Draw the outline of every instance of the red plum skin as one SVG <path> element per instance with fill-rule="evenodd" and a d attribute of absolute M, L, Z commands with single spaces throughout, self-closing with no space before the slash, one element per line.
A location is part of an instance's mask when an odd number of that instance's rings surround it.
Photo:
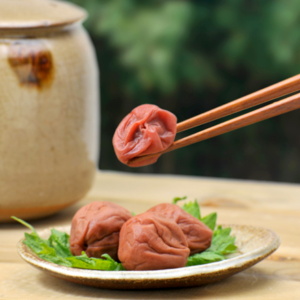
<path fill-rule="evenodd" d="M 121 228 L 125 222 L 129 220 L 132 216 L 130 212 L 124 208 L 116 204 L 108 202 L 103 202 L 95 201 L 79 209 L 72 219 L 70 238 L 70 250 L 73 255 L 81 255 L 82 251 L 86 252 L 87 256 L 96 258 L 100 258 L 102 254 L 109 254 L 113 259 L 118 260 L 117 254 L 119 245 L 119 235 Z"/>
<path fill-rule="evenodd" d="M 168 111 L 162 109 L 155 105 L 145 104 L 137 107 L 122 120 L 115 132 L 113 138 L 113 144 L 115 152 L 118 158 L 123 163 L 127 165 L 128 161 L 138 156 L 157 153 L 166 149 L 173 143 L 176 134 L 177 118 L 175 115 Z M 139 167 L 155 163 L 159 157 L 159 155 L 143 161 L 130 164 L 131 167 Z"/>
<path fill-rule="evenodd" d="M 187 242 L 191 252 L 191 255 L 202 252 L 210 247 L 213 233 L 213 231 L 203 223 L 199 220 L 183 210 L 182 208 L 177 205 L 173 204 L 166 203 L 162 203 L 149 209 L 148 212 L 150 212 L 162 215 L 175 221 L 184 233 L 186 237 Z"/>
<path fill-rule="evenodd" d="M 185 237 L 179 226 L 171 219 L 152 213 L 146 212 L 132 218 L 123 225 L 120 234 L 120 245 L 118 255 L 121 262 L 125 269 L 130 270 L 154 270 L 175 268 L 184 267 L 190 254 L 190 251 Z"/>

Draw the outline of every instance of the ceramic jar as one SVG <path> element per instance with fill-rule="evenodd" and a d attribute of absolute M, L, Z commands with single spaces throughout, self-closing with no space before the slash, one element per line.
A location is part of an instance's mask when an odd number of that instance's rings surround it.
<path fill-rule="evenodd" d="M 44 0 L 0 0 L 0 221 L 8 221 L 12 215 L 26 219 L 49 215 L 62 209 L 83 198 L 92 185 L 98 153 L 98 82 L 97 65 L 94 51 L 89 38 L 81 23 L 85 16 L 85 12 L 76 6 L 63 2 Z"/>

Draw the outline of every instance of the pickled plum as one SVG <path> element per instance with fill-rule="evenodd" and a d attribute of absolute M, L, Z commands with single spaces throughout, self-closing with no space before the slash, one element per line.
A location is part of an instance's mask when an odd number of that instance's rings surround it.
<path fill-rule="evenodd" d="M 173 204 L 164 203 L 153 207 L 147 211 L 157 214 L 160 214 L 175 221 L 181 229 L 185 235 L 188 245 L 192 254 L 198 253 L 203 251 L 210 247 L 213 233 L 211 229 L 209 228 L 199 220 L 188 213 L 178 206 Z"/>
<path fill-rule="evenodd" d="M 162 109 L 155 105 L 145 104 L 137 107 L 122 120 L 115 132 L 113 139 L 113 144 L 115 152 L 118 158 L 122 163 L 127 164 L 129 160 L 139 156 L 156 153 L 167 149 L 174 141 L 176 133 L 176 127 L 177 119 L 175 115 L 168 111 Z M 156 157 L 129 165 L 133 167 L 139 167 L 155 163 L 159 157 L 159 154 Z"/>
<path fill-rule="evenodd" d="M 186 239 L 181 229 L 173 220 L 154 213 L 146 212 L 132 218 L 123 225 L 120 234 L 120 244 L 118 254 L 118 256 L 123 266 L 128 270 L 154 270 L 174 268 L 184 267 L 186 265 L 188 257 L 190 253 Z"/>
<path fill-rule="evenodd" d="M 124 223 L 132 217 L 131 213 L 121 206 L 108 202 L 101 202 L 95 201 L 83 207 L 77 211 L 72 220 L 70 239 L 70 250 L 73 255 L 80 255 L 84 250 L 89 257 L 100 258 L 102 254 L 108 253 L 113 259 L 118 260 L 117 254 L 119 243 L 119 233 Z"/>

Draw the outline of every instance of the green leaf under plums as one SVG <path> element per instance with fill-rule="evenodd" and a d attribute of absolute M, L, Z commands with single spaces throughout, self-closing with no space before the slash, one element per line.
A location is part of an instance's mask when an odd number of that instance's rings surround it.
<path fill-rule="evenodd" d="M 209 249 L 206 250 L 208 250 L 218 252 L 224 255 L 230 254 L 236 252 L 237 246 L 234 245 L 235 241 L 235 237 L 230 235 L 231 232 L 231 228 L 224 228 L 223 230 L 222 226 L 218 226 L 218 228 L 214 231 L 211 245 Z"/>
<path fill-rule="evenodd" d="M 172 204 L 177 204 L 178 201 L 181 201 L 187 199 L 187 197 L 185 196 L 183 197 L 177 197 L 173 198 Z"/>
<path fill-rule="evenodd" d="M 187 212 L 196 218 L 200 220 L 201 220 L 201 216 L 199 204 L 198 203 L 196 199 L 194 202 L 185 203 L 182 208 Z"/>
<path fill-rule="evenodd" d="M 65 258 L 57 255 L 45 254 L 37 254 L 40 258 L 53 263 L 64 266 L 68 267 L 72 267 L 72 263 L 71 263 Z"/>
<path fill-rule="evenodd" d="M 199 205 L 196 199 L 195 200 L 194 202 L 185 203 L 182 208 L 184 210 L 188 213 L 195 217 L 201 221 L 206 225 L 212 230 L 214 230 L 216 225 L 217 215 L 217 213 L 212 213 L 202 218 L 201 219 L 201 214 Z M 173 198 L 175 199 L 179 199 L 175 202 L 186 199 L 186 197 L 180 198 Z M 174 204 L 174 199 L 173 202 Z"/>
<path fill-rule="evenodd" d="M 200 220 L 207 226 L 212 230 L 214 230 L 216 226 L 217 214 L 217 213 L 213 212 L 215 213 L 212 213 L 208 215 L 201 219 Z"/>
<path fill-rule="evenodd" d="M 222 226 L 218 226 L 218 227 L 213 233 L 211 245 L 208 249 L 202 252 L 193 255 L 188 258 L 187 266 L 198 265 L 210 263 L 220 261 L 227 259 L 226 255 L 231 254 L 236 252 L 237 246 L 234 245 L 235 241 L 235 237 L 231 236 L 231 228 L 222 228 Z"/>
<path fill-rule="evenodd" d="M 74 256 L 66 258 L 66 260 L 70 262 L 74 268 L 76 268 L 98 270 L 115 271 L 124 270 L 124 269 L 121 264 L 115 261 L 107 254 L 101 255 L 106 259 L 96 258 L 89 258 L 83 251 L 81 256 Z"/>
<path fill-rule="evenodd" d="M 212 252 L 204 251 L 204 252 L 196 254 L 193 255 L 188 258 L 188 261 L 186 266 L 190 266 L 197 265 L 206 264 L 223 260 L 225 259 L 223 255 L 219 254 L 220 253 Z"/>
<path fill-rule="evenodd" d="M 50 246 L 54 248 L 58 256 L 64 257 L 68 257 L 72 256 L 72 254 L 69 248 L 69 236 L 67 233 L 63 232 L 61 232 L 55 229 L 51 229 L 51 234 L 48 241 L 49 241 L 50 245 Z"/>
<path fill-rule="evenodd" d="M 102 255 L 103 259 L 101 258 L 89 258 L 83 251 L 81 256 L 73 256 L 69 248 L 69 236 L 67 233 L 52 229 L 50 237 L 46 240 L 40 237 L 32 226 L 26 222 L 13 216 L 13 219 L 19 222 L 30 229 L 31 229 L 32 233 L 25 233 L 25 240 L 22 242 L 27 246 L 42 259 L 59 265 L 76 268 L 97 270 L 114 271 L 124 270 L 122 264 L 115 261 L 107 254 Z"/>

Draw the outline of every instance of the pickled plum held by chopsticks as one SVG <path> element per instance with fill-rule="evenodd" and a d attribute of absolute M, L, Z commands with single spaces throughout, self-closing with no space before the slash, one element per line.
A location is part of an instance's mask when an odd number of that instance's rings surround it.
<path fill-rule="evenodd" d="M 129 160 L 139 156 L 156 153 L 167 149 L 173 142 L 175 138 L 176 132 L 177 119 L 175 115 L 168 111 L 162 109 L 155 105 L 145 104 L 135 108 L 135 109 L 122 120 L 115 132 L 113 139 L 113 144 L 115 152 L 118 158 L 122 163 L 127 164 Z M 140 162 L 129 165 L 132 167 L 139 167 L 155 163 L 159 157 L 159 155 Z"/>

